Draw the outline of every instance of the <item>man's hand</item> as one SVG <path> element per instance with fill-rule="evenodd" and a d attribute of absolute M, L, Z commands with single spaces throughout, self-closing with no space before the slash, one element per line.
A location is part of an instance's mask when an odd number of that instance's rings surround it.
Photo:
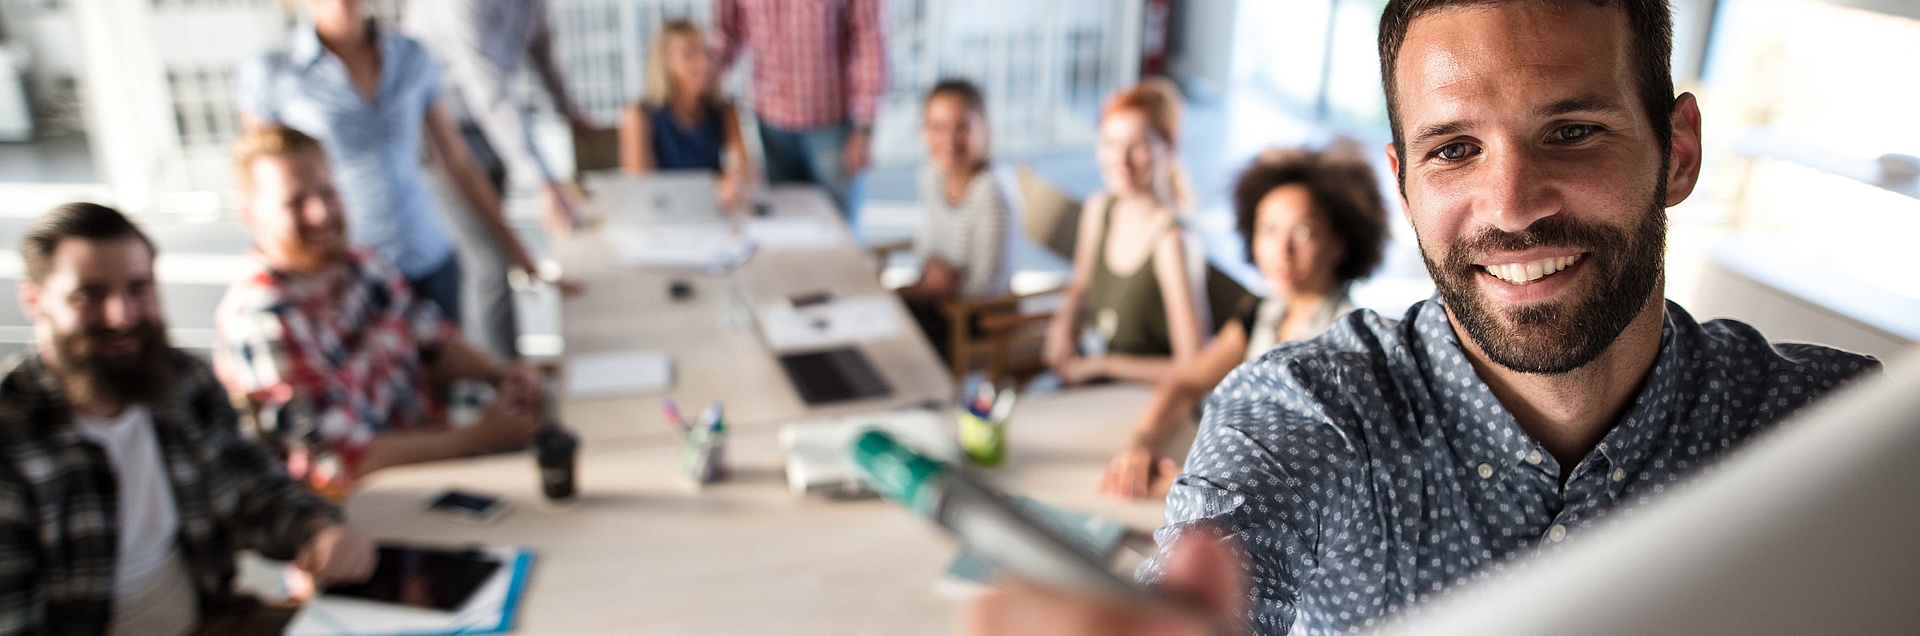
<path fill-rule="evenodd" d="M 855 129 L 846 139 L 843 151 L 843 164 L 845 176 L 850 177 L 858 174 L 868 168 L 870 163 L 871 137 L 870 131 L 863 129 Z"/>
<path fill-rule="evenodd" d="M 461 430 L 469 453 L 478 454 L 518 450 L 530 444 L 540 425 L 541 412 L 536 406 L 539 399 L 528 394 L 528 390 L 521 382 L 510 379 L 503 382 L 495 397 L 484 409 L 478 422 Z"/>
<path fill-rule="evenodd" d="M 1245 633 L 1246 608 L 1248 588 L 1242 564 L 1238 563 L 1228 542 L 1205 529 L 1193 529 L 1182 534 L 1165 555 L 1165 575 L 1159 592 L 1174 601 L 1166 607 L 1082 596 L 1017 580 L 1003 585 L 970 603 L 963 617 L 964 631 L 971 635 L 1107 635 L 1214 636 Z"/>
<path fill-rule="evenodd" d="M 543 204 L 543 224 L 548 231 L 557 236 L 567 236 L 580 226 L 582 219 L 577 202 L 557 183 L 547 183 L 540 188 Z"/>
<path fill-rule="evenodd" d="M 370 576 L 376 563 L 376 553 L 372 544 L 337 523 L 329 522 L 311 537 L 298 553 L 294 565 L 312 578 L 316 587 L 321 588 L 336 584 L 361 582 Z"/>
<path fill-rule="evenodd" d="M 1099 485 L 1099 492 L 1107 496 L 1126 499 L 1144 499 L 1153 495 L 1164 495 L 1180 468 L 1173 460 L 1163 457 L 1155 457 L 1152 451 L 1144 445 L 1135 444 L 1128 447 L 1113 458 Z"/>

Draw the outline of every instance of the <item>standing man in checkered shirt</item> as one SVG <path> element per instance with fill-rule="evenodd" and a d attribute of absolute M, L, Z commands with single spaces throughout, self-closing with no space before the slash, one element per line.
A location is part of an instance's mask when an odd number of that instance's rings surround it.
<path fill-rule="evenodd" d="M 375 559 L 371 545 L 344 529 L 338 511 L 289 478 L 279 462 L 240 434 L 228 397 L 204 362 L 169 346 L 154 274 L 154 248 L 147 236 L 117 211 L 87 202 L 58 207 L 35 221 L 20 249 L 28 274 L 19 287 L 19 305 L 34 322 L 36 349 L 0 365 L 0 634 L 180 634 L 277 633 L 292 614 L 233 594 L 234 551 L 248 545 L 272 557 L 291 558 L 322 585 L 366 578 Z"/>
<path fill-rule="evenodd" d="M 744 50 L 752 53 L 752 102 L 758 122 L 770 182 L 809 182 L 823 186 L 841 208 L 851 230 L 859 235 L 858 212 L 864 197 L 863 173 L 870 164 L 872 128 L 886 82 L 884 0 L 828 0 L 812 2 L 773 0 L 717 0 L 713 6 L 720 69 L 731 68 Z"/>

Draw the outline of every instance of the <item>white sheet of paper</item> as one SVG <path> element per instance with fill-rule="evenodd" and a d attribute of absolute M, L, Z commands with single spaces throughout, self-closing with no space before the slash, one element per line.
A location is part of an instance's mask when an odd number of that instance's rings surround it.
<path fill-rule="evenodd" d="M 780 427 L 779 440 L 786 457 L 786 474 L 790 491 L 797 495 L 816 490 L 827 490 L 847 494 L 867 491 L 859 476 L 861 472 L 850 454 L 851 443 L 855 436 L 869 428 L 878 428 L 891 434 L 904 444 L 934 458 L 950 461 L 958 461 L 959 451 L 953 435 L 943 422 L 951 416 L 946 411 L 903 410 L 796 422 Z"/>
<path fill-rule="evenodd" d="M 671 388 L 672 376 L 672 359 L 667 353 L 654 351 L 615 351 L 572 356 L 566 365 L 567 394 L 574 398 L 588 398 L 659 393 Z"/>
<path fill-rule="evenodd" d="M 603 236 L 615 250 L 617 263 L 630 267 L 654 267 L 726 270 L 743 263 L 752 254 L 753 244 L 736 236 L 723 225 L 688 225 L 690 226 L 610 227 L 603 229 Z"/>
<path fill-rule="evenodd" d="M 514 610 L 507 602 L 515 574 L 515 563 L 528 550 L 510 546 L 491 546 L 482 549 L 504 564 L 469 599 L 465 605 L 453 612 L 372 601 L 356 598 L 321 595 L 306 603 L 294 617 L 284 633 L 290 636 L 347 636 L 361 634 L 473 634 L 498 633 L 503 617 Z"/>
<path fill-rule="evenodd" d="M 837 299 L 799 309 L 784 301 L 764 306 L 757 312 L 763 335 L 771 349 L 778 352 L 827 348 L 890 338 L 900 334 L 901 328 L 891 296 L 874 295 Z"/>
<path fill-rule="evenodd" d="M 789 217 L 758 218 L 747 221 L 743 229 L 744 236 L 755 244 L 757 248 L 772 251 L 812 251 L 830 248 L 841 244 L 844 239 L 829 223 L 817 219 Z"/>

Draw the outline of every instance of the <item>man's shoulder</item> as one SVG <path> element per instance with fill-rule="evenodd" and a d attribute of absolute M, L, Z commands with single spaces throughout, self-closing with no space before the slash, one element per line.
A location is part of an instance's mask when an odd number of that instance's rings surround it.
<path fill-rule="evenodd" d="M 1721 318 L 1699 323 L 1676 305 L 1669 304 L 1676 327 L 1690 331 L 1694 344 L 1692 351 L 1694 366 L 1724 377 L 1739 388 L 1782 386 L 1804 387 L 1823 392 L 1860 375 L 1878 373 L 1882 363 L 1874 357 L 1819 344 L 1770 340 L 1755 327 L 1735 319 Z"/>
<path fill-rule="evenodd" d="M 1336 320 L 1328 330 L 1313 338 L 1283 343 L 1235 369 L 1216 389 L 1208 404 L 1208 411 L 1220 410 L 1218 419 L 1210 412 L 1207 419 L 1242 427 L 1247 434 L 1257 437 L 1279 436 L 1296 441 L 1305 438 L 1339 438 L 1344 444 L 1372 435 L 1368 427 L 1391 427 L 1399 425 L 1387 417 L 1389 397 L 1400 392 L 1403 373 L 1395 371 L 1413 366 L 1411 337 L 1405 332 L 1418 305 L 1403 319 L 1391 319 L 1367 309 L 1354 310 Z"/>

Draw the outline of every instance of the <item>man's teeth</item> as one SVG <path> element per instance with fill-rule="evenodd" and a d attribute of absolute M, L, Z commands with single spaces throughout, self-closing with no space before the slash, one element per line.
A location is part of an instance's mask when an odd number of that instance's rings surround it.
<path fill-rule="evenodd" d="M 1573 255 L 1574 256 L 1548 258 L 1524 263 L 1516 263 L 1484 266 L 1485 270 L 1491 275 L 1504 281 L 1516 284 L 1527 284 L 1562 270 L 1581 259 L 1584 255 Z"/>

